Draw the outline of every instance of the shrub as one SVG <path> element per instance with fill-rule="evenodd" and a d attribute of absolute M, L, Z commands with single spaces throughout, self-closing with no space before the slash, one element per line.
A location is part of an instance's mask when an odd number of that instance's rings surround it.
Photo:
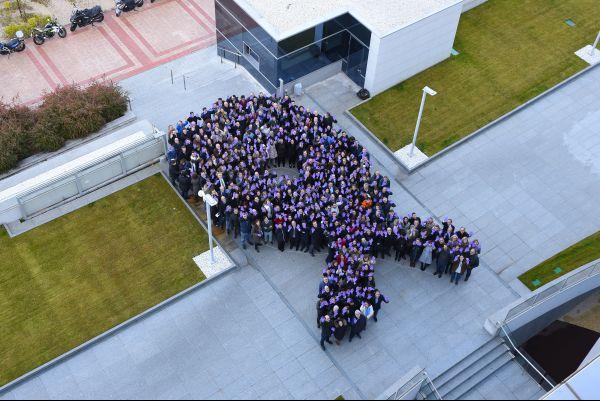
<path fill-rule="evenodd" d="M 17 136 L 13 135 L 15 131 L 18 131 L 18 127 L 14 128 L 14 122 L 7 123 L 3 121 L 2 124 L 2 128 L 0 131 L 0 171 L 5 171 L 10 169 L 15 166 L 19 159 L 19 153 Z"/>
<path fill-rule="evenodd" d="M 41 15 L 30 15 L 26 22 L 22 22 L 10 24 L 4 27 L 4 33 L 7 38 L 11 38 L 15 37 L 17 31 L 22 31 L 26 37 L 30 37 L 32 32 L 34 28 L 38 27 L 43 26 L 48 22 L 49 16 Z"/>
<path fill-rule="evenodd" d="M 45 95 L 40 106 L 34 109 L 25 106 L 0 104 L 0 173 L 12 169 L 23 159 L 40 152 L 53 152 L 64 146 L 65 142 L 69 140 L 83 138 L 97 131 L 105 124 L 124 115 L 127 109 L 127 96 L 120 87 L 112 83 L 94 83 L 85 88 L 74 85 L 59 88 L 55 92 Z"/>
<path fill-rule="evenodd" d="M 117 85 L 111 82 L 109 83 L 94 83 L 87 88 L 87 94 L 95 103 L 99 108 L 99 112 L 105 121 L 112 121 L 124 115 L 127 110 L 128 98 L 127 94 Z"/>
<path fill-rule="evenodd" d="M 0 126 L 2 133 L 15 138 L 17 149 L 16 154 L 18 159 L 22 159 L 30 155 L 35 149 L 32 138 L 32 131 L 35 124 L 35 112 L 26 106 L 9 106 L 0 102 Z"/>

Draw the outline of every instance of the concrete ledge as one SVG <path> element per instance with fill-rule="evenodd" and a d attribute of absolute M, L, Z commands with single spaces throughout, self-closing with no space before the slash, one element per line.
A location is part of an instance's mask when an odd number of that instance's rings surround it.
<path fill-rule="evenodd" d="M 583 75 L 598 67 L 600 63 L 588 67 L 570 77 L 539 95 L 531 99 L 518 107 L 458 141 L 437 153 L 431 156 L 426 160 L 410 169 L 405 166 L 396 159 L 393 152 L 374 134 L 348 110 L 343 113 L 366 133 L 370 136 L 376 144 L 377 144 L 392 157 L 396 160 L 397 164 L 410 174 L 422 168 L 438 158 L 453 150 L 463 144 L 473 139 L 499 123 L 507 119 L 541 99 L 568 84 Z M 361 103 L 353 108 L 360 106 Z"/>
<path fill-rule="evenodd" d="M 505 323 L 509 312 L 514 308 L 536 298 L 539 294 L 552 289 L 552 287 L 564 282 L 577 275 L 583 271 L 600 263 L 600 258 L 564 275 L 545 285 L 535 290 L 528 296 L 519 299 L 507 306 L 499 310 L 485 320 L 484 328 L 492 335 L 497 335 L 501 325 Z M 524 308 L 522 312 L 514 316 L 508 324 L 515 320 L 518 320 L 515 325 L 509 327 L 512 332 L 538 317 L 539 316 L 535 316 L 530 319 L 518 319 L 535 309 L 545 304 L 549 307 L 553 306 L 546 303 L 560 294 L 564 294 L 566 291 L 576 289 L 567 300 L 563 299 L 559 302 L 559 306 L 575 298 L 596 288 L 600 287 L 600 271 L 597 266 L 595 275 L 588 276 L 568 287 L 562 288 L 547 296 L 544 301 L 536 305 L 532 304 L 530 308 Z M 537 315 L 541 315 L 548 312 L 547 310 Z"/>
<path fill-rule="evenodd" d="M 128 110 L 125 115 L 113 121 L 108 123 L 99 131 L 81 139 L 68 141 L 62 148 L 55 152 L 49 153 L 45 153 L 33 155 L 21 161 L 17 167 L 1 175 L 0 176 L 0 180 L 4 179 L 19 173 L 32 166 L 46 161 L 73 149 L 125 127 L 137 120 L 137 116 L 130 110 Z"/>
<path fill-rule="evenodd" d="M 600 49 L 594 49 L 592 45 L 588 45 L 574 53 L 577 54 L 576 55 L 592 66 L 600 63 Z"/>
<path fill-rule="evenodd" d="M 214 264 L 211 259 L 210 250 L 207 251 L 193 258 L 195 263 L 203 273 L 206 278 L 210 278 L 215 276 L 224 271 L 234 266 L 233 261 L 227 256 L 222 248 L 218 246 L 213 248 L 214 258 Z"/>
<path fill-rule="evenodd" d="M 411 384 L 417 376 L 421 375 L 424 371 L 420 366 L 416 366 L 411 369 L 401 378 L 375 399 L 378 400 L 387 400 L 393 397 L 393 399 L 416 399 L 413 397 L 409 398 L 405 398 L 406 394 L 410 394 L 412 389 L 414 394 L 414 388 L 416 385 L 420 385 L 422 381 L 417 381 Z M 395 394 L 402 389 L 405 391 L 405 394 Z M 410 384 L 412 385 L 405 389 L 402 388 Z M 403 398 L 396 398 L 399 396 L 403 396 Z"/>
<path fill-rule="evenodd" d="M 112 336 L 141 320 L 142 320 L 187 296 L 212 283 L 220 279 L 238 267 L 233 262 L 232 266 L 213 276 L 204 280 L 189 288 L 165 300 L 153 307 L 133 317 L 109 330 L 56 358 L 31 371 L 0 388 L 0 397 L 24 382 L 34 377 L 38 374 L 51 368 L 65 361 L 83 351 Z M 180 196 L 178 192 L 163 173 L 163 177 L 167 182 L 179 196 L 180 200 L 186 205 L 196 220 L 206 229 L 204 225 L 184 199 Z M 233 261 L 233 259 L 224 251 L 228 258 Z"/>

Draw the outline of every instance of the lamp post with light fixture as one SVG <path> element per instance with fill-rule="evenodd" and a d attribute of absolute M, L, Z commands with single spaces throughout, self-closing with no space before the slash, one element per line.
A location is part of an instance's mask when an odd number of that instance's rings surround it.
<path fill-rule="evenodd" d="M 599 32 L 597 37 L 590 51 L 590 56 L 593 56 L 595 52 L 597 49 L 598 45 L 600 42 L 600 32 Z"/>
<path fill-rule="evenodd" d="M 427 86 L 423 87 L 423 94 L 419 112 L 416 126 L 413 138 L 411 149 L 408 157 L 413 157 L 415 147 L 416 143 L 421 122 L 423 112 L 426 98 L 427 95 L 433 96 L 438 95 L 436 91 Z"/>
<path fill-rule="evenodd" d="M 209 242 L 211 261 L 213 263 L 217 262 L 215 260 L 213 246 L 212 221 L 211 207 L 217 206 L 218 202 L 211 194 L 206 193 L 201 189 L 198 194 L 199 196 L 204 199 L 206 207 L 208 232 L 209 236 Z"/>

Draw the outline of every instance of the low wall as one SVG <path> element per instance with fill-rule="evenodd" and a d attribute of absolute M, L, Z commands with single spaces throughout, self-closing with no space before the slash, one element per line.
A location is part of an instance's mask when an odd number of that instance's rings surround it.
<path fill-rule="evenodd" d="M 527 333 L 531 332 L 535 334 L 552 322 L 561 317 L 580 301 L 600 288 L 600 259 L 582 267 L 546 285 L 532 293 L 530 297 L 523 298 L 500 310 L 486 320 L 485 327 L 490 334 L 495 335 L 503 324 L 514 333 L 518 334 L 517 342 L 522 342 L 527 337 Z M 521 312 L 514 313 L 515 309 Z"/>
<path fill-rule="evenodd" d="M 489 0 L 464 0 L 463 3 L 463 9 L 462 11 L 463 13 L 472 9 L 484 3 Z"/>

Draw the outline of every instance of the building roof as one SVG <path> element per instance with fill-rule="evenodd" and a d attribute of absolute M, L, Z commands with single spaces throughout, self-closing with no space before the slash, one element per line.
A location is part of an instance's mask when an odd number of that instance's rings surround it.
<path fill-rule="evenodd" d="M 348 12 L 378 37 L 383 37 L 404 27 L 459 3 L 464 0 L 234 0 L 243 9 L 277 41 L 287 38 L 319 24 Z"/>

